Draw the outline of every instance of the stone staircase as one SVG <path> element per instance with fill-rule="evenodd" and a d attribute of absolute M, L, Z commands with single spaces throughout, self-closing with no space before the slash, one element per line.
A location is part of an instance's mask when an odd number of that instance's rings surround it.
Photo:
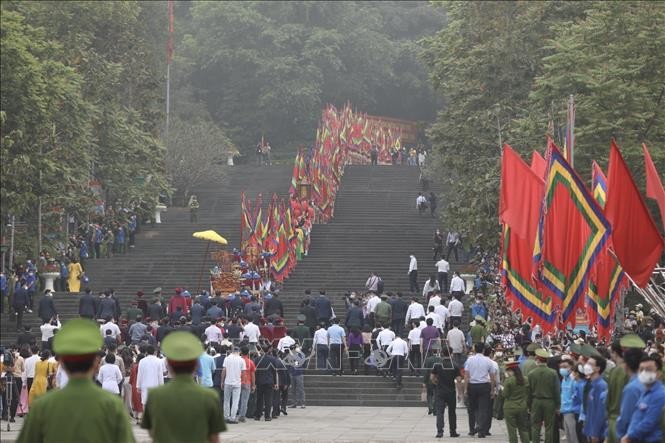
<path fill-rule="evenodd" d="M 306 404 L 313 406 L 384 406 L 407 407 L 426 407 L 425 403 L 420 401 L 422 377 L 406 376 L 402 377 L 402 386 L 401 390 L 396 390 L 394 380 L 373 375 L 350 375 L 338 376 L 305 374 L 305 383 Z"/>

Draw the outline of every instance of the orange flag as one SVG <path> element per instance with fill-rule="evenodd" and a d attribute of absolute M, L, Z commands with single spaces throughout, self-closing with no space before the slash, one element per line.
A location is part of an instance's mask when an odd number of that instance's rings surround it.
<path fill-rule="evenodd" d="M 612 239 L 616 255 L 625 272 L 630 276 L 637 285 L 643 288 L 648 284 L 653 270 L 661 256 L 664 245 L 663 240 L 644 202 L 625 162 L 614 140 L 612 140 L 608 171 L 607 201 L 605 208 L 605 214 L 612 227 Z"/>
<path fill-rule="evenodd" d="M 643 149 L 646 173 L 646 197 L 656 200 L 660 210 L 661 218 L 662 223 L 665 230 L 665 188 L 664 188 L 659 175 L 648 151 L 646 144 L 642 144 Z"/>

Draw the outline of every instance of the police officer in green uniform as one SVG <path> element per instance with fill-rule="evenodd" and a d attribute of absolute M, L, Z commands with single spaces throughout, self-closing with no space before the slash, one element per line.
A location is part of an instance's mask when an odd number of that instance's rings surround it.
<path fill-rule="evenodd" d="M 531 414 L 532 438 L 532 442 L 536 443 L 540 443 L 541 425 L 544 421 L 545 431 L 545 443 L 554 443 L 554 435 L 555 417 L 560 408 L 560 385 L 558 374 L 552 369 L 546 366 L 547 361 L 550 356 L 547 350 L 541 349 L 536 349 L 535 354 L 536 367 L 528 374 L 528 385 L 529 389 L 528 404 Z"/>
<path fill-rule="evenodd" d="M 435 408 L 435 387 L 432 383 L 430 378 L 431 370 L 438 363 L 442 363 L 442 359 L 439 355 L 439 349 L 435 349 L 430 350 L 432 351 L 423 364 L 424 371 L 422 388 L 426 393 L 428 409 L 428 415 L 434 415 L 436 411 Z"/>
<path fill-rule="evenodd" d="M 526 352 L 527 358 L 522 364 L 520 369 L 525 377 L 529 375 L 529 374 L 536 366 L 535 355 L 535 351 L 541 347 L 536 343 L 530 343 L 526 348 Z"/>
<path fill-rule="evenodd" d="M 90 320 L 81 318 L 68 321 L 54 338 L 53 347 L 55 353 L 59 355 L 61 363 L 69 378 L 68 384 L 62 389 L 51 391 L 33 403 L 17 441 L 18 443 L 59 442 L 135 442 L 126 408 L 119 397 L 101 389 L 92 382 L 93 373 L 99 364 L 98 352 L 103 343 L 98 326 Z"/>
<path fill-rule="evenodd" d="M 475 325 L 471 327 L 469 333 L 471 340 L 473 344 L 480 343 L 485 343 L 487 336 L 487 330 L 485 327 L 485 319 L 478 315 L 474 317 Z"/>
<path fill-rule="evenodd" d="M 141 427 L 148 430 L 155 443 L 166 442 L 219 442 L 219 433 L 226 430 L 218 396 L 215 391 L 196 384 L 193 379 L 193 374 L 196 369 L 199 357 L 204 351 L 202 344 L 193 334 L 183 331 L 177 331 L 167 335 L 162 344 L 162 352 L 166 356 L 169 369 L 172 377 L 169 383 L 150 390 L 145 408 Z"/>
<path fill-rule="evenodd" d="M 527 379 L 522 375 L 518 361 L 509 361 L 505 363 L 506 377 L 502 388 L 501 395 L 504 400 L 503 406 L 504 416 L 510 443 L 518 443 L 518 434 L 521 443 L 529 443 L 530 439 L 529 434 L 529 425 L 527 408 L 529 384 Z"/>

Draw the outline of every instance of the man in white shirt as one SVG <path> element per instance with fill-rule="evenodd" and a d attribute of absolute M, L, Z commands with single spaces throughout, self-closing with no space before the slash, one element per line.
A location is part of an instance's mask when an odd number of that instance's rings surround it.
<path fill-rule="evenodd" d="M 99 327 L 102 337 L 106 337 L 106 330 L 111 330 L 111 336 L 118 342 L 120 342 L 121 331 L 117 324 L 115 324 L 112 320 L 110 316 L 105 319 L 106 323 Z"/>
<path fill-rule="evenodd" d="M 35 369 L 37 361 L 39 361 L 39 349 L 35 344 L 30 348 L 32 355 L 24 360 L 24 372 L 25 376 L 23 382 L 27 387 L 28 392 L 30 391 L 35 375 Z"/>
<path fill-rule="evenodd" d="M 462 279 L 457 271 L 455 271 L 450 285 L 450 291 L 453 296 L 458 295 L 458 298 L 461 298 L 465 292 L 465 283 L 463 279 Z"/>
<path fill-rule="evenodd" d="M 395 334 L 390 327 L 383 328 L 379 333 L 376 340 L 377 345 L 379 349 L 386 350 L 388 346 L 392 343 L 395 338 Z"/>
<path fill-rule="evenodd" d="M 461 325 L 461 318 L 463 313 L 464 307 L 463 303 L 456 297 L 454 296 L 450 302 L 449 301 L 448 309 L 450 316 L 451 321 L 458 320 Z"/>
<path fill-rule="evenodd" d="M 244 359 L 240 357 L 238 348 L 234 347 L 233 352 L 224 359 L 221 380 L 224 391 L 224 405 L 223 409 L 226 416 L 225 418 L 227 423 L 238 423 L 237 419 L 237 415 L 241 389 L 241 376 L 243 371 L 247 370 L 246 363 Z"/>
<path fill-rule="evenodd" d="M 428 206 L 427 202 L 427 198 L 421 193 L 419 191 L 416 201 L 416 206 L 420 213 L 422 214 Z"/>
<path fill-rule="evenodd" d="M 379 278 L 374 271 L 370 275 L 366 282 L 365 286 L 368 291 L 377 293 L 376 292 L 378 291 Z"/>
<path fill-rule="evenodd" d="M 287 330 L 285 336 L 280 339 L 278 343 L 277 348 L 280 352 L 284 352 L 287 350 L 297 342 L 290 336 L 292 332 L 291 330 Z"/>
<path fill-rule="evenodd" d="M 165 367 L 164 362 L 155 356 L 156 349 L 151 345 L 146 346 L 146 356 L 139 362 L 137 378 L 137 388 L 141 393 L 141 401 L 144 407 L 148 398 L 148 390 L 150 389 L 164 384 L 164 371 Z"/>
<path fill-rule="evenodd" d="M 446 258 L 446 260 L 449 260 L 451 252 L 454 252 L 456 262 L 459 262 L 458 253 L 458 246 L 460 242 L 460 237 L 458 231 L 449 231 L 447 235 L 447 244 L 448 248 Z"/>
<path fill-rule="evenodd" d="M 370 298 L 367 301 L 366 307 L 367 309 L 367 313 L 374 313 L 376 309 L 376 306 L 380 303 L 381 299 L 380 298 L 376 293 L 372 293 Z"/>
<path fill-rule="evenodd" d="M 244 327 L 244 336 L 248 338 L 248 341 L 250 345 L 250 351 L 252 348 L 255 350 L 259 339 L 261 335 L 259 328 L 252 320 L 247 323 Z"/>
<path fill-rule="evenodd" d="M 211 323 L 205 330 L 204 333 L 206 337 L 206 344 L 215 343 L 220 343 L 223 339 L 223 334 L 221 330 L 215 323 Z"/>
<path fill-rule="evenodd" d="M 468 398 L 468 407 L 470 434 L 483 438 L 487 435 L 491 421 L 491 400 L 494 396 L 496 388 L 495 383 L 496 378 L 495 366 L 491 359 L 483 354 L 485 345 L 477 342 L 474 346 L 475 354 L 468 358 L 464 366 L 464 375 L 465 381 L 464 388 L 465 394 Z"/>
<path fill-rule="evenodd" d="M 428 309 L 430 306 L 434 306 L 435 307 L 440 305 L 441 303 L 441 297 L 439 293 L 439 291 L 434 291 L 434 295 L 431 297 L 430 298 L 428 304 Z"/>
<path fill-rule="evenodd" d="M 441 304 L 437 306 L 435 306 L 434 311 L 440 317 L 441 321 L 441 327 L 442 331 L 446 331 L 445 330 L 448 325 L 450 315 L 448 309 L 445 305 Z"/>
<path fill-rule="evenodd" d="M 418 303 L 417 299 L 414 296 L 411 303 L 407 309 L 405 320 L 405 325 L 409 326 L 408 325 L 409 321 L 413 319 L 417 320 L 421 317 L 425 316 L 424 308 L 422 304 Z"/>
<path fill-rule="evenodd" d="M 449 262 L 442 258 L 434 265 L 437 269 L 437 278 L 440 287 L 442 291 L 446 291 L 448 288 L 448 274 L 450 267 Z"/>
<path fill-rule="evenodd" d="M 456 365 L 460 368 L 464 367 L 466 351 L 466 341 L 464 333 L 459 328 L 460 323 L 459 320 L 452 320 L 452 328 L 448 332 L 446 338 L 454 360 Z"/>
<path fill-rule="evenodd" d="M 417 283 L 417 274 L 418 276 L 417 268 L 418 268 L 417 264 L 417 260 L 415 256 L 411 253 L 410 258 L 409 268 L 408 272 L 410 288 L 410 292 L 417 294 L 419 291 L 419 287 Z"/>
<path fill-rule="evenodd" d="M 54 336 L 54 330 L 61 328 L 61 324 L 58 318 L 54 321 L 46 322 L 40 326 L 40 330 L 42 334 L 42 349 L 48 349 L 48 340 Z"/>
<path fill-rule="evenodd" d="M 327 363 L 329 351 L 329 342 L 327 330 L 323 324 L 318 324 L 315 332 L 313 338 L 313 346 L 312 350 L 316 355 L 316 369 L 321 370 L 325 370 L 327 367 Z"/>
<path fill-rule="evenodd" d="M 392 374 L 396 381 L 396 387 L 401 390 L 402 384 L 402 377 L 401 370 L 404 366 L 405 359 L 408 354 L 408 347 L 407 342 L 397 335 L 385 351 L 391 356 L 391 364 Z"/>
<path fill-rule="evenodd" d="M 429 306 L 428 309 L 428 313 L 426 316 L 426 321 L 428 318 L 432 318 L 433 322 L 433 326 L 441 331 L 443 329 L 442 325 L 442 321 L 439 315 L 435 313 L 435 307 L 433 306 Z"/>
<path fill-rule="evenodd" d="M 408 339 L 409 355 L 410 369 L 411 375 L 415 375 L 415 371 L 421 369 L 422 359 L 420 350 L 421 336 L 421 327 L 415 326 L 409 331 L 407 341 Z"/>

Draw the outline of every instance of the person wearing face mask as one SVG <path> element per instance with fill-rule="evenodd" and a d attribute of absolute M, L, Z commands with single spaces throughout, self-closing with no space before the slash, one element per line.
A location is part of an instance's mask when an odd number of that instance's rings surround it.
<path fill-rule="evenodd" d="M 505 364 L 506 377 L 502 387 L 501 394 L 504 400 L 503 408 L 505 421 L 510 443 L 517 443 L 519 434 L 520 443 L 529 443 L 528 411 L 526 407 L 529 388 L 528 381 L 522 374 L 520 370 L 518 361 L 510 361 Z"/>
<path fill-rule="evenodd" d="M 624 350 L 624 355 L 625 369 L 630 381 L 624 388 L 621 398 L 620 411 L 616 423 L 615 434 L 617 443 L 626 435 L 629 425 L 636 409 L 639 399 L 645 391 L 645 387 L 640 381 L 638 377 L 639 367 L 644 354 L 641 348 L 633 348 Z M 643 344 L 643 340 L 638 340 Z M 624 339 L 622 337 L 622 344 Z"/>
<path fill-rule="evenodd" d="M 546 365 L 549 356 L 549 352 L 543 349 L 536 349 L 536 367 L 527 375 L 529 388 L 528 404 L 531 415 L 531 425 L 532 427 L 531 436 L 534 442 L 540 442 L 541 428 L 541 423 L 544 423 L 545 431 L 545 443 L 554 443 L 554 431 L 555 417 L 560 409 L 561 396 L 560 395 L 560 385 L 557 373 Z"/>
<path fill-rule="evenodd" d="M 569 356 L 564 355 L 559 365 L 559 373 L 562 378 L 561 383 L 561 407 L 560 412 L 562 419 L 567 442 L 572 443 L 578 443 L 577 433 L 576 429 L 579 415 L 579 405 L 575 398 L 577 394 L 576 381 L 574 376 L 571 370 L 573 361 Z"/>
<path fill-rule="evenodd" d="M 600 443 L 604 440 L 607 430 L 607 413 L 605 403 L 608 387 L 607 383 L 602 376 L 607 364 L 606 359 L 597 355 L 590 357 L 584 367 L 584 375 L 590 379 L 591 386 L 585 406 L 585 412 L 586 418 L 584 428 L 584 433 L 591 443 Z"/>
<path fill-rule="evenodd" d="M 629 424 L 627 432 L 621 439 L 621 443 L 635 443 L 639 442 L 650 443 L 655 443 L 662 442 L 663 434 L 661 427 L 662 412 L 665 407 L 665 388 L 660 380 L 662 375 L 662 361 L 660 356 L 658 354 L 650 356 L 644 356 L 641 361 L 639 367 L 638 380 L 644 387 L 644 391 L 639 398 Z"/>

